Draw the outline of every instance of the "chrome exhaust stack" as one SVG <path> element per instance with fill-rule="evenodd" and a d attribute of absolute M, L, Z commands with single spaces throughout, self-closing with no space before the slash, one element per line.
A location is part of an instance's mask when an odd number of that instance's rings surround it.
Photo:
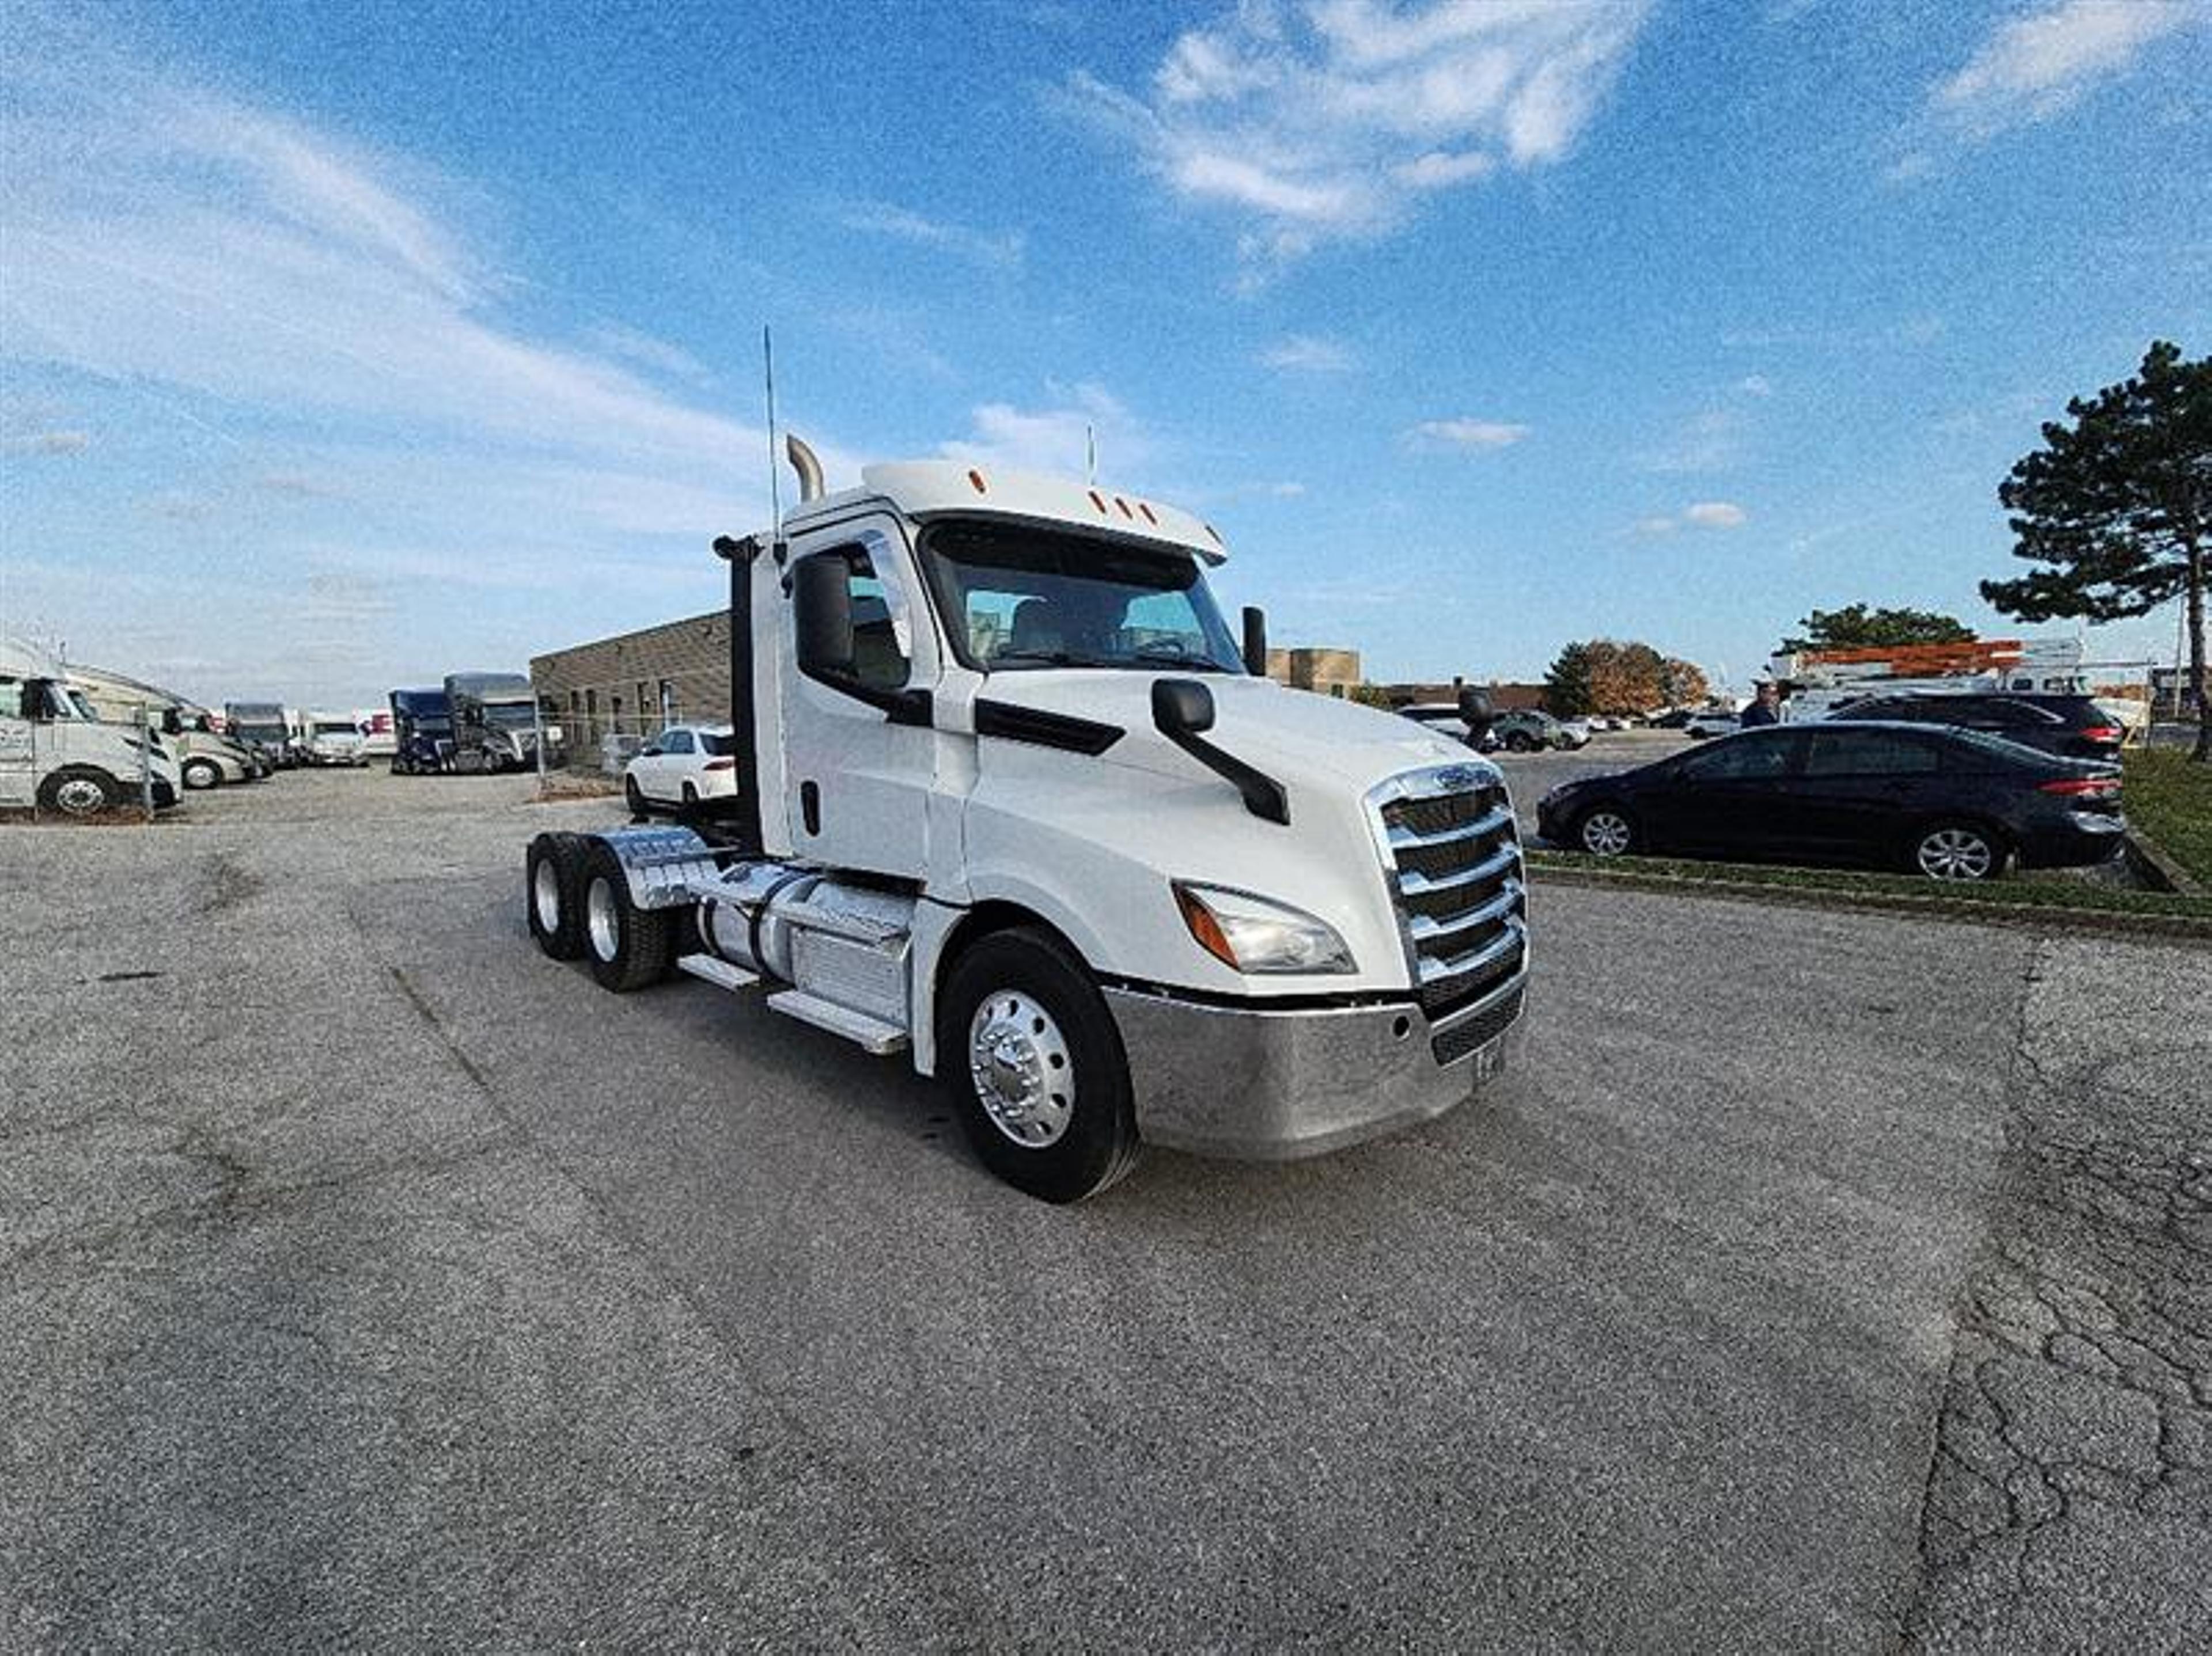
<path fill-rule="evenodd" d="M 800 505 L 820 499 L 825 493 L 823 471 L 818 458 L 808 445 L 794 434 L 787 434 L 787 454 L 799 478 Z"/>

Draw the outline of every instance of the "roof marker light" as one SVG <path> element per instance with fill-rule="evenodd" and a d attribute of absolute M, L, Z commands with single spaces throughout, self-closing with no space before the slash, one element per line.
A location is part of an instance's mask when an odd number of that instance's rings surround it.
<path fill-rule="evenodd" d="M 1139 500 L 1139 507 L 1146 521 L 1157 525 L 1158 521 L 1149 504 Z"/>
<path fill-rule="evenodd" d="M 1117 495 L 1114 497 L 1115 505 L 1125 518 L 1133 519 L 1133 514 L 1131 511 L 1126 500 Z"/>
<path fill-rule="evenodd" d="M 1202 525 L 1210 537 L 1218 545 L 1223 544 L 1222 538 L 1211 524 L 1206 524 Z"/>
<path fill-rule="evenodd" d="M 967 474 L 969 482 L 978 494 L 983 494 L 987 492 L 985 479 L 980 470 L 972 469 Z"/>
<path fill-rule="evenodd" d="M 1089 497 L 1097 510 L 1103 514 L 1107 513 L 1108 509 L 1105 501 L 1095 488 L 1089 491 Z"/>

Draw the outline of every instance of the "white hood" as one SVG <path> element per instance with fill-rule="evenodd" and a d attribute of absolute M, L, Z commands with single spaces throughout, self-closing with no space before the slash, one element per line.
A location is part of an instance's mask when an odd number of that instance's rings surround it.
<path fill-rule="evenodd" d="M 1127 733 L 1103 754 L 1102 761 L 1177 779 L 1189 778 L 1195 762 L 1160 735 L 1152 722 L 1151 694 L 1156 678 L 1188 676 L 1208 688 L 1215 701 L 1216 722 L 1205 738 L 1297 791 L 1301 785 L 1359 794 L 1391 774 L 1442 763 L 1481 763 L 1465 745 L 1445 739 L 1396 714 L 1251 677 L 1212 674 L 1180 676 L 1115 670 L 1060 670 L 995 673 L 978 694 L 985 700 L 1114 725 Z"/>

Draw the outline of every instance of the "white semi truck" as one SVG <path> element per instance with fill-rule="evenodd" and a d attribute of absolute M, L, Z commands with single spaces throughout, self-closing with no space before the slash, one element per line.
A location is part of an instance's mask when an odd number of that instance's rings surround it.
<path fill-rule="evenodd" d="M 100 721 L 88 699 L 70 682 L 68 670 L 58 658 L 24 640 L 0 639 L 0 808 L 34 808 L 82 817 L 134 804 L 150 794 L 156 809 L 172 808 L 178 801 L 181 773 L 159 736 Z"/>
<path fill-rule="evenodd" d="M 688 973 L 943 1078 L 981 1159 L 1009 1183 L 1048 1201 L 1077 1201 L 1113 1183 L 1148 1142 L 1202 1153 L 1282 1159 L 1325 1152 L 1445 1112 L 1500 1066 L 1523 1009 L 1529 958 L 1521 846 L 1498 770 L 1406 719 L 1267 682 L 1262 619 L 1247 610 L 1240 651 L 1204 579 L 1226 550 L 1209 525 L 1161 502 L 1063 480 L 939 461 L 872 465 L 857 489 L 825 494 L 812 454 L 793 440 L 801 500 L 780 531 L 715 542 L 731 574 L 732 719 L 740 760 L 736 798 L 697 806 L 681 823 L 538 835 L 526 858 L 529 927 L 547 955 L 585 961 L 601 986 L 626 992 Z"/>

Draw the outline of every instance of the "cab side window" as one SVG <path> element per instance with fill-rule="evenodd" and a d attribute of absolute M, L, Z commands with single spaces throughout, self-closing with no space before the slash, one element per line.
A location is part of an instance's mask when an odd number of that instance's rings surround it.
<path fill-rule="evenodd" d="M 890 692 L 905 688 L 910 677 L 910 663 L 896 624 L 893 597 L 864 547 L 854 545 L 816 555 L 842 562 L 845 568 L 854 632 L 854 680 L 865 688 Z"/>
<path fill-rule="evenodd" d="M 692 733 L 687 730 L 677 730 L 667 732 L 661 740 L 661 749 L 665 754 L 691 754 L 694 750 Z"/>

